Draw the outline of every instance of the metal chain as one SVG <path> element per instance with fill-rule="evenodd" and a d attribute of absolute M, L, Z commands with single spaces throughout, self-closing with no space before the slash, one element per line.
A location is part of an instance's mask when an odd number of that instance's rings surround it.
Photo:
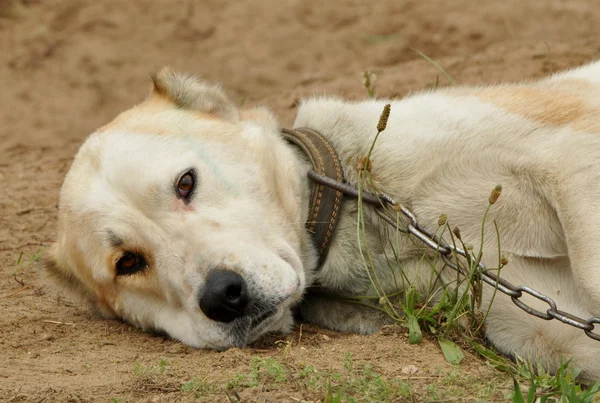
<path fill-rule="evenodd" d="M 396 211 L 400 211 L 409 221 L 406 229 L 402 228 L 379 208 L 376 209 L 377 215 L 399 231 L 411 234 L 420 240 L 430 248 L 440 253 L 445 264 L 461 273 L 459 266 L 451 260 L 453 253 L 477 263 L 481 280 L 497 289 L 510 297 L 515 305 L 529 314 L 545 320 L 551 320 L 555 319 L 566 324 L 583 330 L 587 336 L 600 342 L 600 334 L 593 332 L 595 324 L 600 324 L 600 318 L 594 317 L 587 320 L 558 309 L 555 300 L 529 287 L 522 285 L 515 286 L 506 280 L 490 272 L 482 262 L 477 260 L 471 253 L 459 247 L 449 244 L 419 224 L 415 215 L 408 209 L 385 194 L 379 194 L 380 206 L 382 202 L 390 206 Z M 547 304 L 548 308 L 545 312 L 536 309 L 526 304 L 521 299 L 525 293 Z"/>
<path fill-rule="evenodd" d="M 566 324 L 583 330 L 587 336 L 600 342 L 600 334 L 593 332 L 596 324 L 600 324 L 600 318 L 594 317 L 587 320 L 558 309 L 553 299 L 531 288 L 523 285 L 516 286 L 489 271 L 484 264 L 479 261 L 469 252 L 448 243 L 438 237 L 432 232 L 419 224 L 414 213 L 401 204 L 394 201 L 389 195 L 382 193 L 376 195 L 365 191 L 359 197 L 359 191 L 356 187 L 349 184 L 340 182 L 309 169 L 308 177 L 314 181 L 337 190 L 348 196 L 356 198 L 361 198 L 363 202 L 373 205 L 378 216 L 399 231 L 411 234 L 420 240 L 430 248 L 440 253 L 445 264 L 458 272 L 462 272 L 459 266 L 451 260 L 453 253 L 477 263 L 481 280 L 505 294 L 511 297 L 514 304 L 521 309 L 530 314 L 545 320 L 551 320 L 555 319 Z M 386 206 L 390 206 L 395 211 L 400 211 L 409 221 L 406 229 L 402 228 L 381 209 Z M 548 307 L 545 312 L 533 308 L 520 299 L 526 294 L 546 303 Z"/>

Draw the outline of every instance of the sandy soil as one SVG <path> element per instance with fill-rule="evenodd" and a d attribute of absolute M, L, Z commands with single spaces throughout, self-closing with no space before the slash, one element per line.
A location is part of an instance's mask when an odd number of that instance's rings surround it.
<path fill-rule="evenodd" d="M 384 0 L 378 2 L 305 0 L 99 1 L 69 0 L 0 0 L 0 401 L 192 401 L 317 401 L 323 398 L 325 381 L 317 376 L 298 375 L 310 364 L 320 374 L 342 373 L 349 378 L 348 357 L 362 369 L 366 363 L 387 380 L 412 384 L 414 401 L 449 398 L 467 401 L 477 399 L 502 400 L 510 389 L 506 378 L 489 369 L 481 359 L 468 354 L 458 371 L 447 364 L 433 342 L 410 347 L 402 330 L 394 329 L 368 337 L 338 334 L 306 325 L 289 335 L 268 337 L 250 348 L 222 353 L 194 350 L 174 341 L 145 334 L 123 323 L 98 319 L 85 308 L 50 293 L 39 277 L 39 255 L 55 235 L 57 191 L 73 156 L 86 134 L 147 95 L 150 74 L 165 64 L 223 83 L 235 100 L 246 105 L 266 104 L 280 116 L 283 125 L 291 125 L 297 100 L 308 93 L 330 93 L 354 99 L 366 96 L 360 77 L 365 70 L 376 72 L 375 90 L 378 96 L 403 96 L 437 81 L 445 86 L 449 81 L 412 49 L 417 49 L 436 60 L 459 84 L 484 83 L 532 78 L 589 61 L 600 56 L 600 8 L 591 1 L 456 0 L 452 1 Z M 276 360 L 286 373 L 283 381 L 272 378 L 266 365 Z M 200 380 L 192 391 L 185 387 L 192 379 Z M 486 393 L 472 386 L 492 384 Z M 412 399 L 398 394 L 389 400 Z"/>

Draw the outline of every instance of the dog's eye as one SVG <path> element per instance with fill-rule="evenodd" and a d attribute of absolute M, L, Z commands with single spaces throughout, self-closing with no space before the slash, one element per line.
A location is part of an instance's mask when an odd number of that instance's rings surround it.
<path fill-rule="evenodd" d="M 140 271 L 146 268 L 147 264 L 143 256 L 134 253 L 128 252 L 121 257 L 117 263 L 116 268 L 117 275 L 130 275 Z"/>
<path fill-rule="evenodd" d="M 177 190 L 178 196 L 185 200 L 185 199 L 189 199 L 195 187 L 195 175 L 194 171 L 188 171 L 180 177 L 177 183 Z"/>

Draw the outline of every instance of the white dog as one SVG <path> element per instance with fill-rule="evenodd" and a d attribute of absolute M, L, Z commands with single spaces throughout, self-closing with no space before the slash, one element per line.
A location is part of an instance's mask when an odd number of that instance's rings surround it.
<path fill-rule="evenodd" d="M 104 316 L 121 318 L 145 330 L 159 330 L 194 347 L 222 348 L 242 346 L 269 331 L 290 329 L 292 310 L 302 299 L 301 312 L 305 319 L 336 330 L 366 333 L 376 331 L 387 319 L 363 307 L 304 292 L 312 284 L 342 294 L 361 295 L 375 293 L 360 257 L 356 232 L 357 200 L 345 197 L 339 211 L 337 229 L 328 233 L 329 253 L 319 265 L 319 250 L 306 226 L 313 185 L 306 175 L 312 164 L 300 148 L 285 141 L 275 117 L 264 109 L 238 110 L 217 87 L 163 69 L 155 78 L 151 97 L 92 134 L 78 152 L 60 193 L 58 237 L 46 260 L 47 272 L 59 283 L 92 303 Z M 597 242 L 600 238 L 600 62 L 535 82 L 486 87 L 456 87 L 417 94 L 391 103 L 391 116 L 372 153 L 372 176 L 376 187 L 411 209 L 422 224 L 435 230 L 441 212 L 461 231 L 464 242 L 479 245 L 482 219 L 491 189 L 502 183 L 503 195 L 490 212 L 484 247 L 484 262 L 497 267 L 498 251 L 493 221 L 498 225 L 503 254 L 511 259 L 500 275 L 514 284 L 527 285 L 553 298 L 560 309 L 584 318 L 600 316 L 600 259 Z M 553 370 L 564 359 L 573 358 L 585 377 L 600 378 L 600 342 L 588 338 L 581 329 L 527 315 L 500 292 L 494 300 L 486 324 L 486 337 L 502 352 L 531 359 Z M 357 165 L 368 152 L 385 99 L 351 103 L 337 99 L 315 98 L 302 103 L 295 124 L 321 133 L 338 153 L 346 182 L 357 184 Z M 366 229 L 375 264 L 386 288 L 395 292 L 386 259 L 393 253 L 380 238 L 390 231 L 369 205 L 366 209 Z M 414 239 L 403 237 L 396 246 L 404 273 L 423 293 L 428 290 L 431 271 Z M 522 300 L 544 312 L 548 305 L 527 295 Z M 482 310 L 486 310 L 494 287 L 484 286 Z"/>

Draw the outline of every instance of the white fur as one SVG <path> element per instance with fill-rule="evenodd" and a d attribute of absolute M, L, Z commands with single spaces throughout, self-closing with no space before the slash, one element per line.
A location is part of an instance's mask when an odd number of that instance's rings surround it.
<path fill-rule="evenodd" d="M 365 294 L 373 291 L 360 259 L 356 233 L 356 201 L 345 200 L 338 228 L 325 265 L 315 274 L 315 251 L 304 228 L 310 185 L 306 178 L 307 160 L 279 136 L 276 120 L 265 110 L 238 111 L 216 87 L 203 85 L 193 79 L 170 73 L 156 77 L 154 95 L 90 137 L 78 153 L 61 192 L 58 242 L 51 254 L 50 272 L 86 297 L 105 314 L 119 316 L 145 329 L 160 329 L 192 346 L 220 348 L 247 343 L 269 330 L 290 327 L 290 307 L 298 302 L 304 289 L 314 283 L 347 294 Z M 482 219 L 490 193 L 496 184 L 503 184 L 502 197 L 491 210 L 485 231 L 484 260 L 490 267 L 497 264 L 497 242 L 493 222 L 499 226 L 503 254 L 511 259 L 501 275 L 514 284 L 525 284 L 554 298 L 559 308 L 583 317 L 600 316 L 600 274 L 595 243 L 600 234 L 600 62 L 535 82 L 489 87 L 459 87 L 418 94 L 391 102 L 391 116 L 373 151 L 373 178 L 376 186 L 410 208 L 425 227 L 436 228 L 439 215 L 445 213 L 467 243 L 479 244 Z M 532 359 L 553 370 L 563 358 L 572 358 L 588 378 L 600 377 L 600 343 L 587 338 L 583 332 L 554 321 L 543 321 L 521 311 L 505 295 L 497 295 L 486 324 L 486 336 L 502 352 Z M 357 182 L 356 166 L 367 153 L 376 132 L 377 121 L 387 99 L 349 103 L 340 99 L 318 98 L 303 101 L 294 125 L 311 127 L 327 137 L 339 153 L 348 182 Z M 204 316 L 197 305 L 209 269 L 223 266 L 241 272 L 254 296 L 282 300 L 276 315 L 256 329 L 213 322 Z M 377 330 L 386 320 L 356 307 L 307 295 L 301 311 L 307 319 L 338 330 L 366 333 Z M 154 261 L 144 274 L 116 278 L 105 233 L 109 229 L 125 240 L 125 246 L 143 249 Z M 419 289 L 428 291 L 430 271 L 413 242 L 403 237 L 397 247 L 404 272 Z M 373 259 L 386 288 L 396 290 L 385 261 L 392 251 L 378 245 L 379 233 L 389 231 L 369 207 L 366 212 L 370 245 L 374 248 Z M 172 185 L 179 172 L 191 166 L 199 171 L 198 191 L 189 207 L 174 196 Z M 483 311 L 487 309 L 493 289 L 485 287 Z M 542 302 L 526 297 L 525 302 L 546 310 Z"/>

